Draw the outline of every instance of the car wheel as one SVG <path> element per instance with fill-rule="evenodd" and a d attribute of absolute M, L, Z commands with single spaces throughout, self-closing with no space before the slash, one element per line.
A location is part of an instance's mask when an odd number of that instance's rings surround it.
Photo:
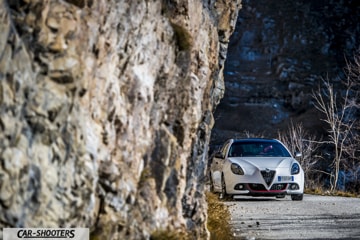
<path fill-rule="evenodd" d="M 291 199 L 294 201 L 299 201 L 303 200 L 303 194 L 293 194 L 292 196 L 291 194 Z"/>
<path fill-rule="evenodd" d="M 218 198 L 222 199 L 225 199 L 227 197 L 226 186 L 223 174 L 221 180 L 221 190 L 220 197 Z"/>

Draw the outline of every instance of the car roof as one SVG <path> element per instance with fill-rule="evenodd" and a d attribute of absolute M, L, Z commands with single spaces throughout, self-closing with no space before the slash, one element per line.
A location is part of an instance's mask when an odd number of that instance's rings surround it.
<path fill-rule="evenodd" d="M 263 138 L 245 138 L 241 139 L 232 139 L 233 141 L 233 143 L 240 142 L 258 142 L 256 141 L 261 142 L 279 142 L 279 141 L 275 139 Z"/>

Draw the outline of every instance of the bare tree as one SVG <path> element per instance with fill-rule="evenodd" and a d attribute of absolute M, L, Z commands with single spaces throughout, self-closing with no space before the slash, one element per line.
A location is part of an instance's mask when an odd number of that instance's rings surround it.
<path fill-rule="evenodd" d="M 346 77 L 345 84 L 349 90 L 348 99 L 348 106 L 347 119 L 359 119 L 360 111 L 360 51 L 354 58 L 352 62 L 347 61 L 347 65 L 345 69 Z M 347 159 L 348 160 L 344 163 L 344 167 L 347 171 L 349 176 L 353 182 L 358 182 L 360 175 L 360 135 L 359 137 L 360 129 L 360 121 L 355 121 L 352 126 L 351 133 L 349 136 L 344 149 L 344 154 Z"/>
<path fill-rule="evenodd" d="M 318 141 L 315 140 L 315 136 L 310 134 L 303 128 L 302 124 L 293 125 L 292 121 L 286 134 L 278 132 L 278 136 L 279 140 L 283 142 L 288 148 L 292 153 L 298 152 L 302 153 L 298 160 L 299 161 L 304 171 L 305 175 L 306 186 L 309 187 L 310 178 L 310 174 L 314 169 L 319 159 L 316 155 L 317 150 L 319 146 Z"/>
<path fill-rule="evenodd" d="M 322 89 L 320 86 L 318 92 L 313 92 L 313 96 L 316 102 L 315 107 L 326 116 L 322 120 L 328 124 L 329 128 L 327 131 L 329 139 L 328 143 L 332 144 L 334 147 L 334 152 L 333 167 L 334 171 L 331 175 L 331 189 L 332 193 L 337 188 L 337 184 L 339 179 L 340 165 L 344 158 L 344 154 L 348 140 L 349 140 L 352 133 L 352 129 L 354 124 L 353 120 L 348 118 L 350 110 L 352 106 L 352 99 L 348 98 L 351 92 L 351 84 L 347 84 L 346 89 L 343 96 L 339 101 L 337 98 L 337 94 L 334 90 L 334 86 L 328 81 L 323 81 L 324 86 Z"/>

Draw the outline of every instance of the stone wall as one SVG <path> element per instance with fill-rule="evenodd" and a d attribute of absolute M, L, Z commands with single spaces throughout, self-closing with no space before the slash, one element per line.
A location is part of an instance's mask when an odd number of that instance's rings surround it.
<path fill-rule="evenodd" d="M 229 38 L 234 29 L 240 0 L 212 0 L 206 1 L 174 0 L 152 1 L 34 0 L 14 1 L 0 0 L 0 227 L 90 227 L 92 237 L 100 239 L 146 239 L 163 232 L 188 232 L 191 239 L 209 238 L 206 228 L 206 202 L 204 196 L 204 184 L 207 146 L 213 122 L 212 111 L 223 95 L 224 88 L 222 73 Z"/>

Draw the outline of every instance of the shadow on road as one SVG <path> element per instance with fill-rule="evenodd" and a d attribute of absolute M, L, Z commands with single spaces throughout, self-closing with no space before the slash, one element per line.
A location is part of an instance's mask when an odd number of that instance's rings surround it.
<path fill-rule="evenodd" d="M 227 197 L 223 199 L 221 199 L 221 201 L 228 202 L 269 202 L 274 201 L 272 202 L 283 201 L 291 201 L 291 199 L 289 198 L 281 198 L 269 197 L 265 197 L 241 196 L 236 196 L 234 197 Z"/>

